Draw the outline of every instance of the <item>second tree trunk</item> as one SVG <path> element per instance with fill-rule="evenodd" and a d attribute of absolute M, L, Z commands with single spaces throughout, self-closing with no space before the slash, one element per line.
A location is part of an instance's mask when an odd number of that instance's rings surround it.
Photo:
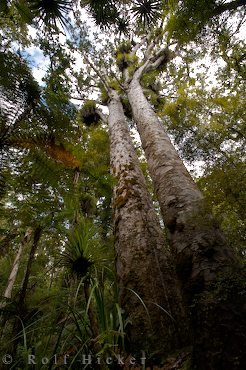
<path fill-rule="evenodd" d="M 128 316 L 129 322 L 127 332 L 130 337 L 132 351 L 144 351 L 162 354 L 181 345 L 186 339 L 184 319 L 184 313 L 182 309 L 178 285 L 174 270 L 171 265 L 168 249 L 156 214 L 154 210 L 152 201 L 146 187 L 144 176 L 140 169 L 138 159 L 135 153 L 119 97 L 115 91 L 111 91 L 111 100 L 109 104 L 109 126 L 111 165 L 112 171 L 117 180 L 114 190 L 114 199 L 113 203 L 114 215 L 114 226 L 117 272 L 119 283 L 121 305 Z"/>

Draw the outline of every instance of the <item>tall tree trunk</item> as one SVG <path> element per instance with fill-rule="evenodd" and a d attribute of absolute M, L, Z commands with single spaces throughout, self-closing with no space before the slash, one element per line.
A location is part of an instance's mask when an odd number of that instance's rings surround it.
<path fill-rule="evenodd" d="M 221 231 L 204 203 L 202 195 L 182 162 L 164 129 L 162 122 L 155 113 L 144 95 L 139 79 L 140 75 L 137 70 L 128 87 L 128 96 L 148 163 L 155 190 L 159 201 L 164 222 L 169 231 L 171 243 L 176 257 L 177 272 L 181 281 L 185 298 L 188 304 L 194 307 L 192 314 L 193 328 L 193 334 L 195 338 L 195 352 L 196 359 L 199 363 L 198 369 L 239 369 L 245 360 L 245 351 L 242 347 L 242 343 L 245 343 L 245 316 L 243 319 L 243 296 L 239 293 L 243 290 L 241 277 L 232 284 L 222 304 L 219 288 L 218 278 L 222 279 L 226 287 L 225 281 L 232 276 L 230 270 L 235 267 L 237 262 L 232 250 L 228 248 Z M 229 342 L 224 340 L 226 336 L 232 338 Z M 231 294 L 234 294 L 233 303 L 231 301 Z M 242 276 L 240 272 L 233 276 Z"/>
<path fill-rule="evenodd" d="M 124 115 L 122 106 L 116 91 L 111 91 L 110 95 L 111 99 L 109 105 L 109 125 L 111 169 L 117 180 L 114 190 L 113 202 L 114 218 L 114 228 L 116 255 L 116 267 L 119 283 L 120 299 L 121 305 L 129 317 L 129 325 L 127 329 L 131 345 L 130 350 L 135 351 L 144 350 L 148 352 L 164 353 L 182 344 L 186 339 L 184 320 L 184 313 L 181 307 L 181 301 L 176 277 L 170 262 L 169 252 L 156 214 L 154 210 L 152 201 L 146 187 L 145 179 L 140 169 L 138 159 L 135 152 Z"/>
<path fill-rule="evenodd" d="M 20 307 L 23 307 L 25 299 L 28 286 L 29 278 L 31 273 L 31 269 L 40 238 L 41 238 L 42 228 L 38 226 L 35 230 L 34 232 L 34 236 L 33 241 L 30 252 L 29 251 L 29 256 L 27 264 L 26 269 L 25 275 L 23 280 L 21 290 L 20 290 L 18 302 Z"/>
<path fill-rule="evenodd" d="M 6 288 L 3 295 L 3 299 L 0 305 L 0 309 L 4 309 L 7 304 L 8 300 L 12 299 L 13 288 L 16 280 L 19 269 L 21 258 L 24 250 L 27 245 L 30 241 L 32 233 L 32 229 L 28 228 L 21 242 L 14 261 L 7 284 Z M 4 336 L 4 334 L 9 322 L 8 317 L 6 321 L 6 319 L 5 315 L 2 315 L 0 322 L 0 326 L 2 326 L 1 335 L 2 339 Z M 12 330 L 14 331 L 15 324 L 14 326 Z"/>
<path fill-rule="evenodd" d="M 18 272 L 22 254 L 25 247 L 29 242 L 31 237 L 32 232 L 32 228 L 28 228 L 22 240 L 15 258 L 12 268 L 7 284 L 3 297 L 6 299 L 11 299 L 12 297 L 12 293 L 14 284 L 16 280 Z"/>
<path fill-rule="evenodd" d="M 177 269 L 187 294 L 191 295 L 201 292 L 215 277 L 217 272 L 232 264 L 234 260 L 233 254 L 228 249 L 222 234 L 203 203 L 203 197 L 197 186 L 191 177 L 165 131 L 162 123 L 151 107 L 144 94 L 138 78 L 133 78 L 129 86 L 128 95 L 147 160 L 154 187 L 159 201 L 162 214 L 165 225 L 170 230 L 170 238 L 176 253 L 177 263 Z"/>
<path fill-rule="evenodd" d="M 20 342 L 20 338 L 19 336 L 22 331 L 22 324 L 20 320 L 21 319 L 24 323 L 25 319 L 25 316 L 27 312 L 25 305 L 25 300 L 28 286 L 29 278 L 31 273 L 31 269 L 39 241 L 41 236 L 42 228 L 38 226 L 38 227 L 35 228 L 33 240 L 31 248 L 29 253 L 29 257 L 27 263 L 26 270 L 20 291 L 17 302 L 18 306 L 18 316 L 15 320 L 13 324 L 12 331 L 12 337 L 14 338 L 12 342 L 12 348 L 11 350 L 14 357 L 16 354 L 18 343 Z"/>

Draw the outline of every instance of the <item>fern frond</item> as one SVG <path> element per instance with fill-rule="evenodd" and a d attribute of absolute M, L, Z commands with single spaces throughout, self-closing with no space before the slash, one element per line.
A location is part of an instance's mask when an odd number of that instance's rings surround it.
<path fill-rule="evenodd" d="M 5 52 L 0 51 L 0 66 L 1 64 L 0 73 L 0 128 L 2 128 L 0 136 L 0 144 L 3 145 L 11 132 L 15 131 L 23 120 L 27 119 L 32 109 L 39 98 L 39 88 L 37 83 L 35 82 L 29 69 L 25 62 L 17 55 L 9 51 Z"/>
<path fill-rule="evenodd" d="M 0 51 L 0 63 L 1 67 L 0 72 L 0 95 L 2 110 L 6 109 L 8 112 L 13 107 L 15 111 L 18 106 L 20 113 L 28 106 L 34 104 L 39 98 L 40 91 L 37 83 L 34 79 L 28 67 L 21 57 L 9 51 L 5 52 Z"/>
<path fill-rule="evenodd" d="M 49 135 L 45 134 L 36 135 L 35 137 L 27 138 L 24 134 L 20 134 L 14 136 L 8 140 L 9 145 L 19 148 L 29 149 L 33 150 L 38 149 L 45 153 L 54 160 L 63 164 L 67 168 L 77 168 L 81 166 L 81 162 L 68 150 L 65 147 L 63 143 L 57 144 L 55 143 L 55 139 Z"/>

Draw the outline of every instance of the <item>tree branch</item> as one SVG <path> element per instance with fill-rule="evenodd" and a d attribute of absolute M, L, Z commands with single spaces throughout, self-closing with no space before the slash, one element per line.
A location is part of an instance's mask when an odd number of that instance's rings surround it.
<path fill-rule="evenodd" d="M 84 53 L 84 58 L 86 61 L 94 71 L 99 78 L 103 84 L 106 90 L 108 91 L 110 88 L 106 79 L 94 65 Z"/>
<path fill-rule="evenodd" d="M 96 108 L 96 112 L 100 117 L 103 122 L 107 124 L 108 122 L 108 116 L 104 114 L 101 110 L 102 109 Z"/>
<path fill-rule="evenodd" d="M 140 78 L 144 70 L 144 68 L 142 67 L 146 66 L 148 61 L 150 60 L 153 50 L 160 38 L 160 35 L 158 35 L 151 40 L 152 35 L 150 31 L 149 34 L 141 39 L 140 41 L 131 52 L 131 56 L 134 56 L 141 46 L 146 42 L 147 42 L 147 46 L 146 51 L 145 51 L 143 60 L 144 64 L 139 68 L 137 70 L 135 73 L 138 72 L 139 74 L 139 78 Z M 130 83 L 131 77 L 130 77 L 128 72 L 128 68 L 126 68 L 123 72 L 123 78 L 124 76 L 125 84 L 128 85 Z"/>
<path fill-rule="evenodd" d="M 167 64 L 170 60 L 174 58 L 175 54 L 175 53 L 166 48 L 162 48 L 157 54 L 150 56 L 149 57 L 142 66 L 139 67 L 134 74 L 134 78 L 139 79 L 142 77 L 143 73 L 150 72 L 148 71 L 154 70 L 160 66 L 160 65 L 165 63 Z"/>

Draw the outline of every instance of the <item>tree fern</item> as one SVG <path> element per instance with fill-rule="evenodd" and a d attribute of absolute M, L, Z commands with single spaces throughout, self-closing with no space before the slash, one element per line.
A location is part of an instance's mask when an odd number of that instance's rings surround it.
<path fill-rule="evenodd" d="M 30 110 L 39 98 L 39 89 L 38 85 L 34 80 L 25 62 L 17 55 L 9 51 L 7 52 L 0 52 L 0 61 L 1 65 L 0 76 L 0 102 L 2 119 L 7 117 L 7 124 L 14 125 L 23 112 L 30 111 Z"/>

